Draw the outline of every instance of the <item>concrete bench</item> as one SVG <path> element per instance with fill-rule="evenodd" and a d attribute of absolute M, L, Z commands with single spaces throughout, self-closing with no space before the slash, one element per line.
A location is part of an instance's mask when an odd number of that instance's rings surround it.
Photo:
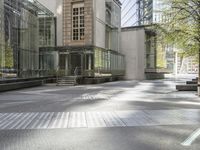
<path fill-rule="evenodd" d="M 187 81 L 186 84 L 197 84 L 199 82 L 195 81 Z"/>
<path fill-rule="evenodd" d="M 176 85 L 176 90 L 181 91 L 197 91 L 197 84 L 189 84 L 185 85 Z"/>
<path fill-rule="evenodd" d="M 194 79 L 191 80 L 197 82 L 198 82 L 198 78 Z"/>
<path fill-rule="evenodd" d="M 2 92 L 6 91 L 19 89 L 33 87 L 37 86 L 41 86 L 43 84 L 43 80 L 36 80 L 32 81 L 28 81 L 16 82 L 8 83 L 0 84 L 0 92 Z"/>
<path fill-rule="evenodd" d="M 125 78 L 122 76 L 112 76 L 110 77 L 102 77 L 88 78 L 82 79 L 84 80 L 80 83 L 85 84 L 98 84 L 102 83 L 115 81 L 122 80 Z"/>

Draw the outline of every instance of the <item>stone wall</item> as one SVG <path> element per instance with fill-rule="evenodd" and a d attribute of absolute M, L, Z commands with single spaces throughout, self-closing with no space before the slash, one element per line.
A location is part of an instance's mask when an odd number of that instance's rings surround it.
<path fill-rule="evenodd" d="M 146 52 L 145 39 L 145 32 L 144 28 L 123 28 L 122 31 L 122 39 L 121 43 L 122 47 L 121 52 L 125 55 L 126 59 L 126 79 L 131 80 L 141 80 L 145 79 L 145 78 L 146 58 L 145 57 Z"/>

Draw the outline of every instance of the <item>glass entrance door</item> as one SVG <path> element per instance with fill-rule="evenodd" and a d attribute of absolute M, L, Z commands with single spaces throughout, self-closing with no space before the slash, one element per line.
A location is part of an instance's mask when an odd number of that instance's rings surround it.
<path fill-rule="evenodd" d="M 60 54 L 59 57 L 59 66 L 60 74 L 63 76 L 67 76 L 69 71 L 68 70 L 68 54 Z"/>
<path fill-rule="evenodd" d="M 76 73 L 76 75 L 82 75 L 82 68 L 83 70 L 82 65 L 82 58 L 81 54 L 71 54 L 71 59 L 70 63 L 71 69 L 70 68 L 71 72 L 70 70 L 71 75 L 75 75 L 75 68 L 77 70 Z"/>

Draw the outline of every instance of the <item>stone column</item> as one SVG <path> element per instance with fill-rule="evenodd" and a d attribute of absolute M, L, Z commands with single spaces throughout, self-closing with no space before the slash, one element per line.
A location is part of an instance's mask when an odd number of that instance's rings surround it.
<path fill-rule="evenodd" d="M 69 75 L 69 70 L 68 66 L 69 62 L 69 54 L 67 54 L 65 58 L 66 58 L 65 62 L 66 60 L 65 65 L 65 75 Z"/>

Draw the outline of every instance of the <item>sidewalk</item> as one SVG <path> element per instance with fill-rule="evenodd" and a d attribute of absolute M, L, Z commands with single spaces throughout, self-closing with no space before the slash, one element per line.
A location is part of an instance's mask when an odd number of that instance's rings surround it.
<path fill-rule="evenodd" d="M 178 81 L 168 77 L 166 80 L 124 81 L 113 82 L 96 85 L 89 85 L 70 87 L 50 85 L 39 87 L 0 93 L 0 147 L 4 150 L 97 150 L 161 150 L 188 150 L 187 146 L 181 144 L 188 144 L 186 139 L 195 131 L 200 127 L 200 99 L 195 92 L 177 92 L 174 88 Z M 189 144 L 189 149 L 197 150 L 200 148 L 200 139 L 198 136 Z M 181 78 L 178 82 L 182 82 L 189 78 Z"/>

